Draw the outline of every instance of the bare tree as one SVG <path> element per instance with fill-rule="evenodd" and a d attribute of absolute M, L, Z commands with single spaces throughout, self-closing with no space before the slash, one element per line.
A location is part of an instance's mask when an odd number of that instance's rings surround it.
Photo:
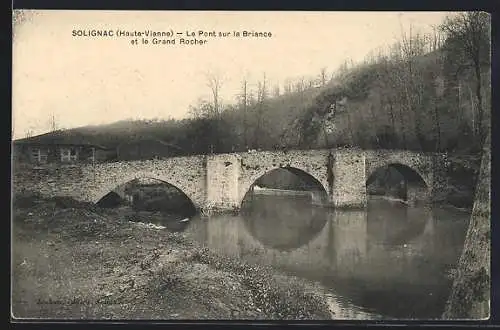
<path fill-rule="evenodd" d="M 353 63 L 351 59 L 346 59 L 338 68 L 336 73 L 332 73 L 332 79 L 338 78 L 339 79 L 343 77 L 352 67 L 353 66 L 352 63 Z"/>
<path fill-rule="evenodd" d="M 274 97 L 279 97 L 280 95 L 280 86 L 278 82 L 274 87 L 273 92 Z"/>
<path fill-rule="evenodd" d="M 220 95 L 220 93 L 222 85 L 222 80 L 220 76 L 218 75 L 209 73 L 208 75 L 207 73 L 207 84 L 211 91 L 212 95 L 212 101 L 213 113 L 214 117 L 218 118 L 219 120 L 222 110 L 222 103 Z"/>
<path fill-rule="evenodd" d="M 449 50 L 462 56 L 458 69 L 459 70 L 466 68 L 472 68 L 475 76 L 476 84 L 475 95 L 477 99 L 477 125 L 472 130 L 477 132 L 482 139 L 483 137 L 483 115 L 484 115 L 482 91 L 482 77 L 481 66 L 490 64 L 490 17 L 487 12 L 472 12 L 460 13 L 454 16 L 447 17 L 445 21 L 440 27 L 447 37 L 446 44 Z"/>
<path fill-rule="evenodd" d="M 199 98 L 196 104 L 197 105 L 190 105 L 189 108 L 188 112 L 189 116 L 196 119 L 205 118 L 211 118 L 213 115 L 213 105 L 209 102 L 201 98 Z"/>
<path fill-rule="evenodd" d="M 324 68 L 321 68 L 320 73 L 320 80 L 321 86 L 325 86 L 326 84 L 327 74 L 326 67 L 322 67 Z"/>
<path fill-rule="evenodd" d="M 210 141 L 208 146 L 210 151 L 213 152 L 222 148 L 223 143 L 222 139 L 224 135 L 222 127 L 223 123 L 222 113 L 223 109 L 222 103 L 222 99 L 220 95 L 222 84 L 222 80 L 219 75 L 211 73 L 206 73 L 207 87 L 209 87 L 211 94 L 211 98 L 209 101 L 200 98 L 195 106 L 190 106 L 189 113 L 193 118 L 202 119 L 205 124 L 206 134 L 206 141 Z"/>
<path fill-rule="evenodd" d="M 290 79 L 289 78 L 285 80 L 284 85 L 284 89 L 285 93 L 289 94 L 290 93 L 292 92 L 292 83 Z"/>
<path fill-rule="evenodd" d="M 25 134 L 25 138 L 31 138 L 34 134 L 33 135 L 33 130 L 30 128 L 26 130 Z"/>
<path fill-rule="evenodd" d="M 305 78 L 303 77 L 301 77 L 296 81 L 295 86 L 295 91 L 298 92 L 302 92 L 304 90 L 305 86 Z"/>
<path fill-rule="evenodd" d="M 48 121 L 49 130 L 50 132 L 54 132 L 58 130 L 58 125 L 57 120 L 55 114 L 51 114 Z"/>
<path fill-rule="evenodd" d="M 442 47 L 442 42 L 443 38 L 441 29 L 437 26 L 432 25 L 432 31 L 427 37 L 427 44 L 429 49 L 427 51 L 432 52 L 436 51 Z"/>
<path fill-rule="evenodd" d="M 243 125 L 244 133 L 243 131 L 244 145 L 246 149 L 248 147 L 248 143 L 247 138 L 248 134 L 247 130 L 248 130 L 247 116 L 248 104 L 248 93 L 247 89 L 248 87 L 248 83 L 246 79 L 245 78 L 242 82 L 241 102 L 242 106 L 243 114 Z"/>
<path fill-rule="evenodd" d="M 254 133 L 254 147 L 258 148 L 262 146 L 262 142 L 260 138 L 262 134 L 264 115 L 268 93 L 266 74 L 264 72 L 263 80 L 258 83 L 257 90 L 257 112 L 256 125 Z"/>
<path fill-rule="evenodd" d="M 263 80 L 262 81 L 258 83 L 258 87 L 257 100 L 259 104 L 263 104 L 264 102 L 267 98 L 268 91 L 267 88 L 267 82 L 266 75 L 264 72 L 263 76 Z"/>
<path fill-rule="evenodd" d="M 295 84 L 295 88 L 296 92 L 300 94 L 301 103 L 303 103 L 304 99 L 304 93 L 306 88 L 306 84 L 305 77 L 300 77 L 298 81 Z"/>
<path fill-rule="evenodd" d="M 401 42 L 398 43 L 399 49 L 400 70 L 393 71 L 398 80 L 401 92 L 402 105 L 405 107 L 409 115 L 413 116 L 414 131 L 416 135 L 420 148 L 425 148 L 427 138 L 424 133 L 422 119 L 425 115 L 425 109 L 422 107 L 424 95 L 424 83 L 422 74 L 422 70 L 416 69 L 416 58 L 424 54 L 425 50 L 425 41 L 423 37 L 419 32 L 414 34 L 411 24 L 407 35 L 403 30 Z"/>

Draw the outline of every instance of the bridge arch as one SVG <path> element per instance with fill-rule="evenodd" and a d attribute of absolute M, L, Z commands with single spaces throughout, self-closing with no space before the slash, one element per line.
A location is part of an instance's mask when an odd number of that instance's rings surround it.
<path fill-rule="evenodd" d="M 393 165 L 403 170 L 403 171 L 410 170 L 418 174 L 419 177 L 424 181 L 428 188 L 432 188 L 434 179 L 433 176 L 433 156 L 428 154 L 409 151 L 396 151 L 380 150 L 378 151 L 370 151 L 366 152 L 367 159 L 366 160 L 366 173 L 365 171 L 366 179 L 370 177 L 374 171 L 381 167 L 386 166 Z"/>
<path fill-rule="evenodd" d="M 261 179 L 267 175 L 278 170 L 285 170 L 298 177 L 307 184 L 309 185 L 310 191 L 314 191 L 322 194 L 326 197 L 328 193 L 327 186 L 319 179 L 307 170 L 296 166 L 277 166 L 279 167 L 263 168 L 255 172 L 248 176 L 244 175 L 243 179 L 240 183 L 239 192 L 240 190 L 239 205 L 241 206 L 248 194 L 252 189 L 258 180 Z"/>
<path fill-rule="evenodd" d="M 197 210 L 201 206 L 200 201 L 197 200 L 195 195 L 191 193 L 187 187 L 184 187 L 181 182 L 171 182 L 174 180 L 160 176 L 149 173 L 144 173 L 140 172 L 133 174 L 125 175 L 121 176 L 118 180 L 111 178 L 108 181 L 101 184 L 96 188 L 90 192 L 89 198 L 92 203 L 96 204 L 104 197 L 119 187 L 124 185 L 136 179 L 149 179 L 157 181 L 171 186 L 178 190 Z"/>
<path fill-rule="evenodd" d="M 430 196 L 430 192 L 432 188 L 431 182 L 427 176 L 423 174 L 417 169 L 409 165 L 396 162 L 390 162 L 386 164 L 379 164 L 376 168 L 372 168 L 366 175 L 366 188 L 375 181 L 377 177 L 377 173 L 385 168 L 386 169 L 394 169 L 400 174 L 404 181 L 404 186 L 400 188 L 404 188 L 404 194 L 403 199 L 407 201 L 424 200 L 428 200 Z"/>

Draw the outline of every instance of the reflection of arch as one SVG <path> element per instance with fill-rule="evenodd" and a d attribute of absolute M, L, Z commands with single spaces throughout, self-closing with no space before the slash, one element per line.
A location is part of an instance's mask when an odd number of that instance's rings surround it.
<path fill-rule="evenodd" d="M 317 178 L 305 170 L 297 167 L 287 166 L 281 166 L 268 169 L 263 169 L 260 171 L 255 173 L 249 177 L 244 181 L 240 187 L 240 191 L 243 192 L 239 199 L 239 205 L 241 205 L 250 191 L 253 185 L 260 179 L 270 173 L 277 170 L 286 170 L 300 178 L 302 180 L 311 184 L 315 189 L 309 191 L 318 191 L 327 196 L 327 190 L 324 184 Z"/>
<path fill-rule="evenodd" d="M 173 187 L 190 202 L 191 205 L 195 208 L 200 205 L 196 205 L 196 200 L 187 194 L 186 191 L 180 188 L 176 185 L 163 178 L 152 175 L 144 174 L 146 175 L 136 175 L 130 176 L 125 176 L 118 181 L 109 182 L 99 187 L 100 188 L 93 192 L 91 196 L 90 195 L 91 200 L 94 204 L 98 203 L 102 198 L 117 188 L 122 186 L 134 180 L 139 178 L 144 179 L 151 179 L 168 185 Z"/>
<path fill-rule="evenodd" d="M 414 239 L 421 236 L 430 216 L 430 209 L 426 208 L 413 208 L 403 204 L 380 200 L 368 202 L 367 212 L 369 237 L 372 239 L 372 243 L 381 244 L 385 246 L 399 246 L 409 242 Z"/>
<path fill-rule="evenodd" d="M 328 214 L 326 209 L 322 208 L 314 208 L 308 202 L 294 199 L 284 196 L 266 196 L 262 198 L 256 197 L 250 205 L 242 209 L 243 224 L 246 230 L 251 236 L 265 247 L 282 251 L 288 251 L 295 250 L 307 244 L 316 238 L 320 234 L 328 220 Z"/>

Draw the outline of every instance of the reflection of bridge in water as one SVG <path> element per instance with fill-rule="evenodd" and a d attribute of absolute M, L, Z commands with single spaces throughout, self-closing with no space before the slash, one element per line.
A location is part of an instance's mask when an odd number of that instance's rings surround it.
<path fill-rule="evenodd" d="M 400 261 L 406 257 L 421 256 L 431 253 L 435 225 L 431 209 L 411 209 L 402 208 L 400 213 L 408 213 L 409 222 L 401 218 L 401 227 L 387 230 L 386 226 L 392 224 L 375 215 L 372 220 L 366 211 L 332 211 L 324 213 L 325 219 L 324 225 L 316 235 L 299 247 L 282 249 L 271 246 L 269 236 L 259 240 L 242 217 L 226 215 L 205 221 L 194 221 L 189 231 L 195 233 L 203 233 L 204 237 L 198 237 L 211 248 L 225 254 L 251 261 L 275 265 L 289 270 L 308 270 L 315 272 L 335 273 L 339 277 L 377 276 L 377 264 L 381 267 L 379 275 L 385 277 L 399 277 L 404 270 L 405 264 Z M 270 231 L 270 225 L 267 221 L 267 227 L 263 227 L 262 231 Z M 388 261 L 391 265 L 391 271 L 387 273 Z M 293 234 L 280 231 L 281 235 L 295 235 Z M 278 241 L 284 237 L 276 237 Z M 206 226 L 202 230 L 199 226 Z M 413 272 L 414 277 L 419 275 Z"/>
<path fill-rule="evenodd" d="M 187 231 L 197 240 L 205 243 L 211 250 L 252 263 L 271 265 L 295 275 L 322 283 L 335 296 L 345 298 L 347 303 L 373 310 L 388 317 L 438 317 L 448 295 L 451 282 L 446 276 L 447 270 L 457 262 L 463 243 L 468 216 L 440 208 L 432 210 L 426 207 L 411 207 L 397 202 L 379 201 L 369 202 L 367 210 L 335 210 L 303 206 L 296 199 L 286 202 L 275 197 L 266 196 L 263 200 L 255 200 L 254 209 L 238 216 L 224 215 L 192 222 Z"/>

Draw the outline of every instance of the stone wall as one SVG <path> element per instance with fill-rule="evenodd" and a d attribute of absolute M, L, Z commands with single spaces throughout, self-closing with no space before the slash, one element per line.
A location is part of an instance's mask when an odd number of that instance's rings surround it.
<path fill-rule="evenodd" d="M 44 166 L 14 166 L 12 174 L 12 190 L 14 194 L 23 193 L 34 192 L 46 197 L 61 196 L 68 196 L 82 201 L 82 191 L 76 188 L 81 186 L 85 171 L 82 166 L 72 165 L 46 165 Z"/>

